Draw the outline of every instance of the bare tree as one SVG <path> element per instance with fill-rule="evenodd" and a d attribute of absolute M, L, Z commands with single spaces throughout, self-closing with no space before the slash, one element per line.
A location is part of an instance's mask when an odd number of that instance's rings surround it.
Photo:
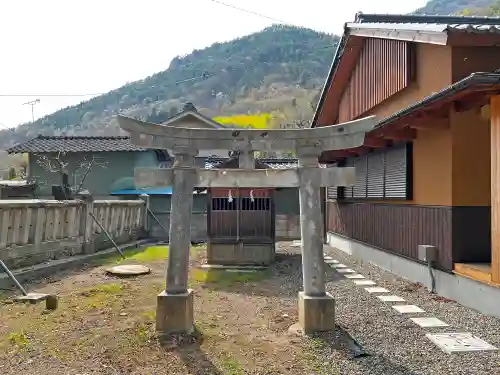
<path fill-rule="evenodd" d="M 54 158 L 44 154 L 34 154 L 37 158 L 37 164 L 47 172 L 59 174 L 61 179 L 61 185 L 65 194 L 66 199 L 69 199 L 73 194 L 81 192 L 84 187 L 86 179 L 93 168 L 106 168 L 107 162 L 102 157 L 92 156 L 86 156 L 79 160 L 73 174 L 73 180 L 71 184 L 69 180 L 68 163 L 65 159 L 66 152 L 59 152 Z M 38 186 L 40 182 L 34 177 L 36 183 Z M 45 182 L 45 186 L 50 178 L 50 177 Z"/>

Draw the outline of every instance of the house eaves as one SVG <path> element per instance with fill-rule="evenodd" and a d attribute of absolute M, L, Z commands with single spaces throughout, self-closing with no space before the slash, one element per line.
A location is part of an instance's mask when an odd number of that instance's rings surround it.
<path fill-rule="evenodd" d="M 447 25 L 437 24 L 424 25 L 420 24 L 403 24 L 381 23 L 347 23 L 346 26 L 350 35 L 365 37 L 388 39 L 441 45 L 446 45 L 448 41 Z"/>

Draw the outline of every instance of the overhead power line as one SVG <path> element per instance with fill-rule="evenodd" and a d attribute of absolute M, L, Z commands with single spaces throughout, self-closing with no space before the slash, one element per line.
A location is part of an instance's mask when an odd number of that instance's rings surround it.
<path fill-rule="evenodd" d="M 105 95 L 117 90 L 115 89 L 108 92 L 80 93 L 0 93 L 0 97 L 53 97 L 87 97 Z M 157 87 L 166 88 L 164 87 L 175 86 L 184 83 L 200 81 L 225 73 L 232 71 L 237 70 L 235 67 L 231 68 L 224 68 L 214 72 L 205 72 L 196 76 L 176 81 L 172 84 L 166 85 L 151 86 L 151 88 Z M 334 44 L 329 44 L 317 47 L 315 43 L 308 41 L 298 43 L 294 43 L 294 46 L 307 45 L 315 44 L 314 50 L 334 49 Z M 260 61 L 254 64 L 249 65 L 245 62 L 239 61 L 234 63 L 236 64 L 246 65 L 247 70 L 263 64 L 273 64 L 273 62 L 264 61 Z M 231 58 L 229 58 L 225 61 L 231 63 Z M 188 67 L 192 65 L 192 63 L 185 65 Z"/>
<path fill-rule="evenodd" d="M 101 92 L 99 93 L 24 93 L 0 93 L 0 97 L 75 97 L 81 97 L 98 96 L 107 94 L 110 92 Z M 209 0 L 212 2 L 239 11 L 276 22 L 282 24 L 301 27 L 285 21 L 262 13 L 253 11 L 217 0 Z M 214 76 L 223 72 L 227 72 L 227 69 L 223 69 L 219 72 L 211 73 L 203 73 L 202 75 L 198 76 L 175 82 L 175 85 L 182 83 L 193 81 L 206 79 L 212 76 Z M 322 49 L 330 48 L 333 46 L 327 45 L 317 49 Z M 312 42 L 305 42 L 303 43 L 296 43 L 299 44 L 309 44 Z M 261 62 L 262 64 L 267 62 Z"/>
<path fill-rule="evenodd" d="M 242 8 L 217 0 L 210 0 L 213 2 L 239 11 L 257 16 L 263 18 L 280 23 L 285 24 L 292 25 L 292 24 L 276 18 L 260 13 Z"/>

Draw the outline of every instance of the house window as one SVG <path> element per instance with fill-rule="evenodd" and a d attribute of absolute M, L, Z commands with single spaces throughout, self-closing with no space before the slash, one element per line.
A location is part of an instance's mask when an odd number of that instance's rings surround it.
<path fill-rule="evenodd" d="M 329 187 L 327 190 L 327 199 L 387 199 L 408 200 L 412 199 L 411 175 L 412 159 L 412 143 L 401 146 L 397 146 L 363 155 L 355 158 L 346 160 L 342 166 L 349 167 L 353 166 L 356 168 L 355 175 L 356 175 L 354 187 Z"/>

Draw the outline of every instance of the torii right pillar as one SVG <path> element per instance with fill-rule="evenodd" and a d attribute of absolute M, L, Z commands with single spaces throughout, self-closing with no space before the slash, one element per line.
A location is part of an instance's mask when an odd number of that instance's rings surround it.
<path fill-rule="evenodd" d="M 299 317 L 299 324 L 305 333 L 326 331 L 335 329 L 335 299 L 325 291 L 325 270 L 323 254 L 323 223 L 321 207 L 321 171 L 318 160 L 321 151 L 313 148 L 307 151 L 303 152 L 298 150 L 299 163 L 298 168 L 300 203 L 301 247 L 303 275 L 303 291 L 299 293 L 298 309 Z"/>
<path fill-rule="evenodd" d="M 500 95 L 496 95 L 491 98 L 490 102 L 491 116 L 490 114 L 491 140 L 491 281 L 496 284 L 500 284 Z"/>

